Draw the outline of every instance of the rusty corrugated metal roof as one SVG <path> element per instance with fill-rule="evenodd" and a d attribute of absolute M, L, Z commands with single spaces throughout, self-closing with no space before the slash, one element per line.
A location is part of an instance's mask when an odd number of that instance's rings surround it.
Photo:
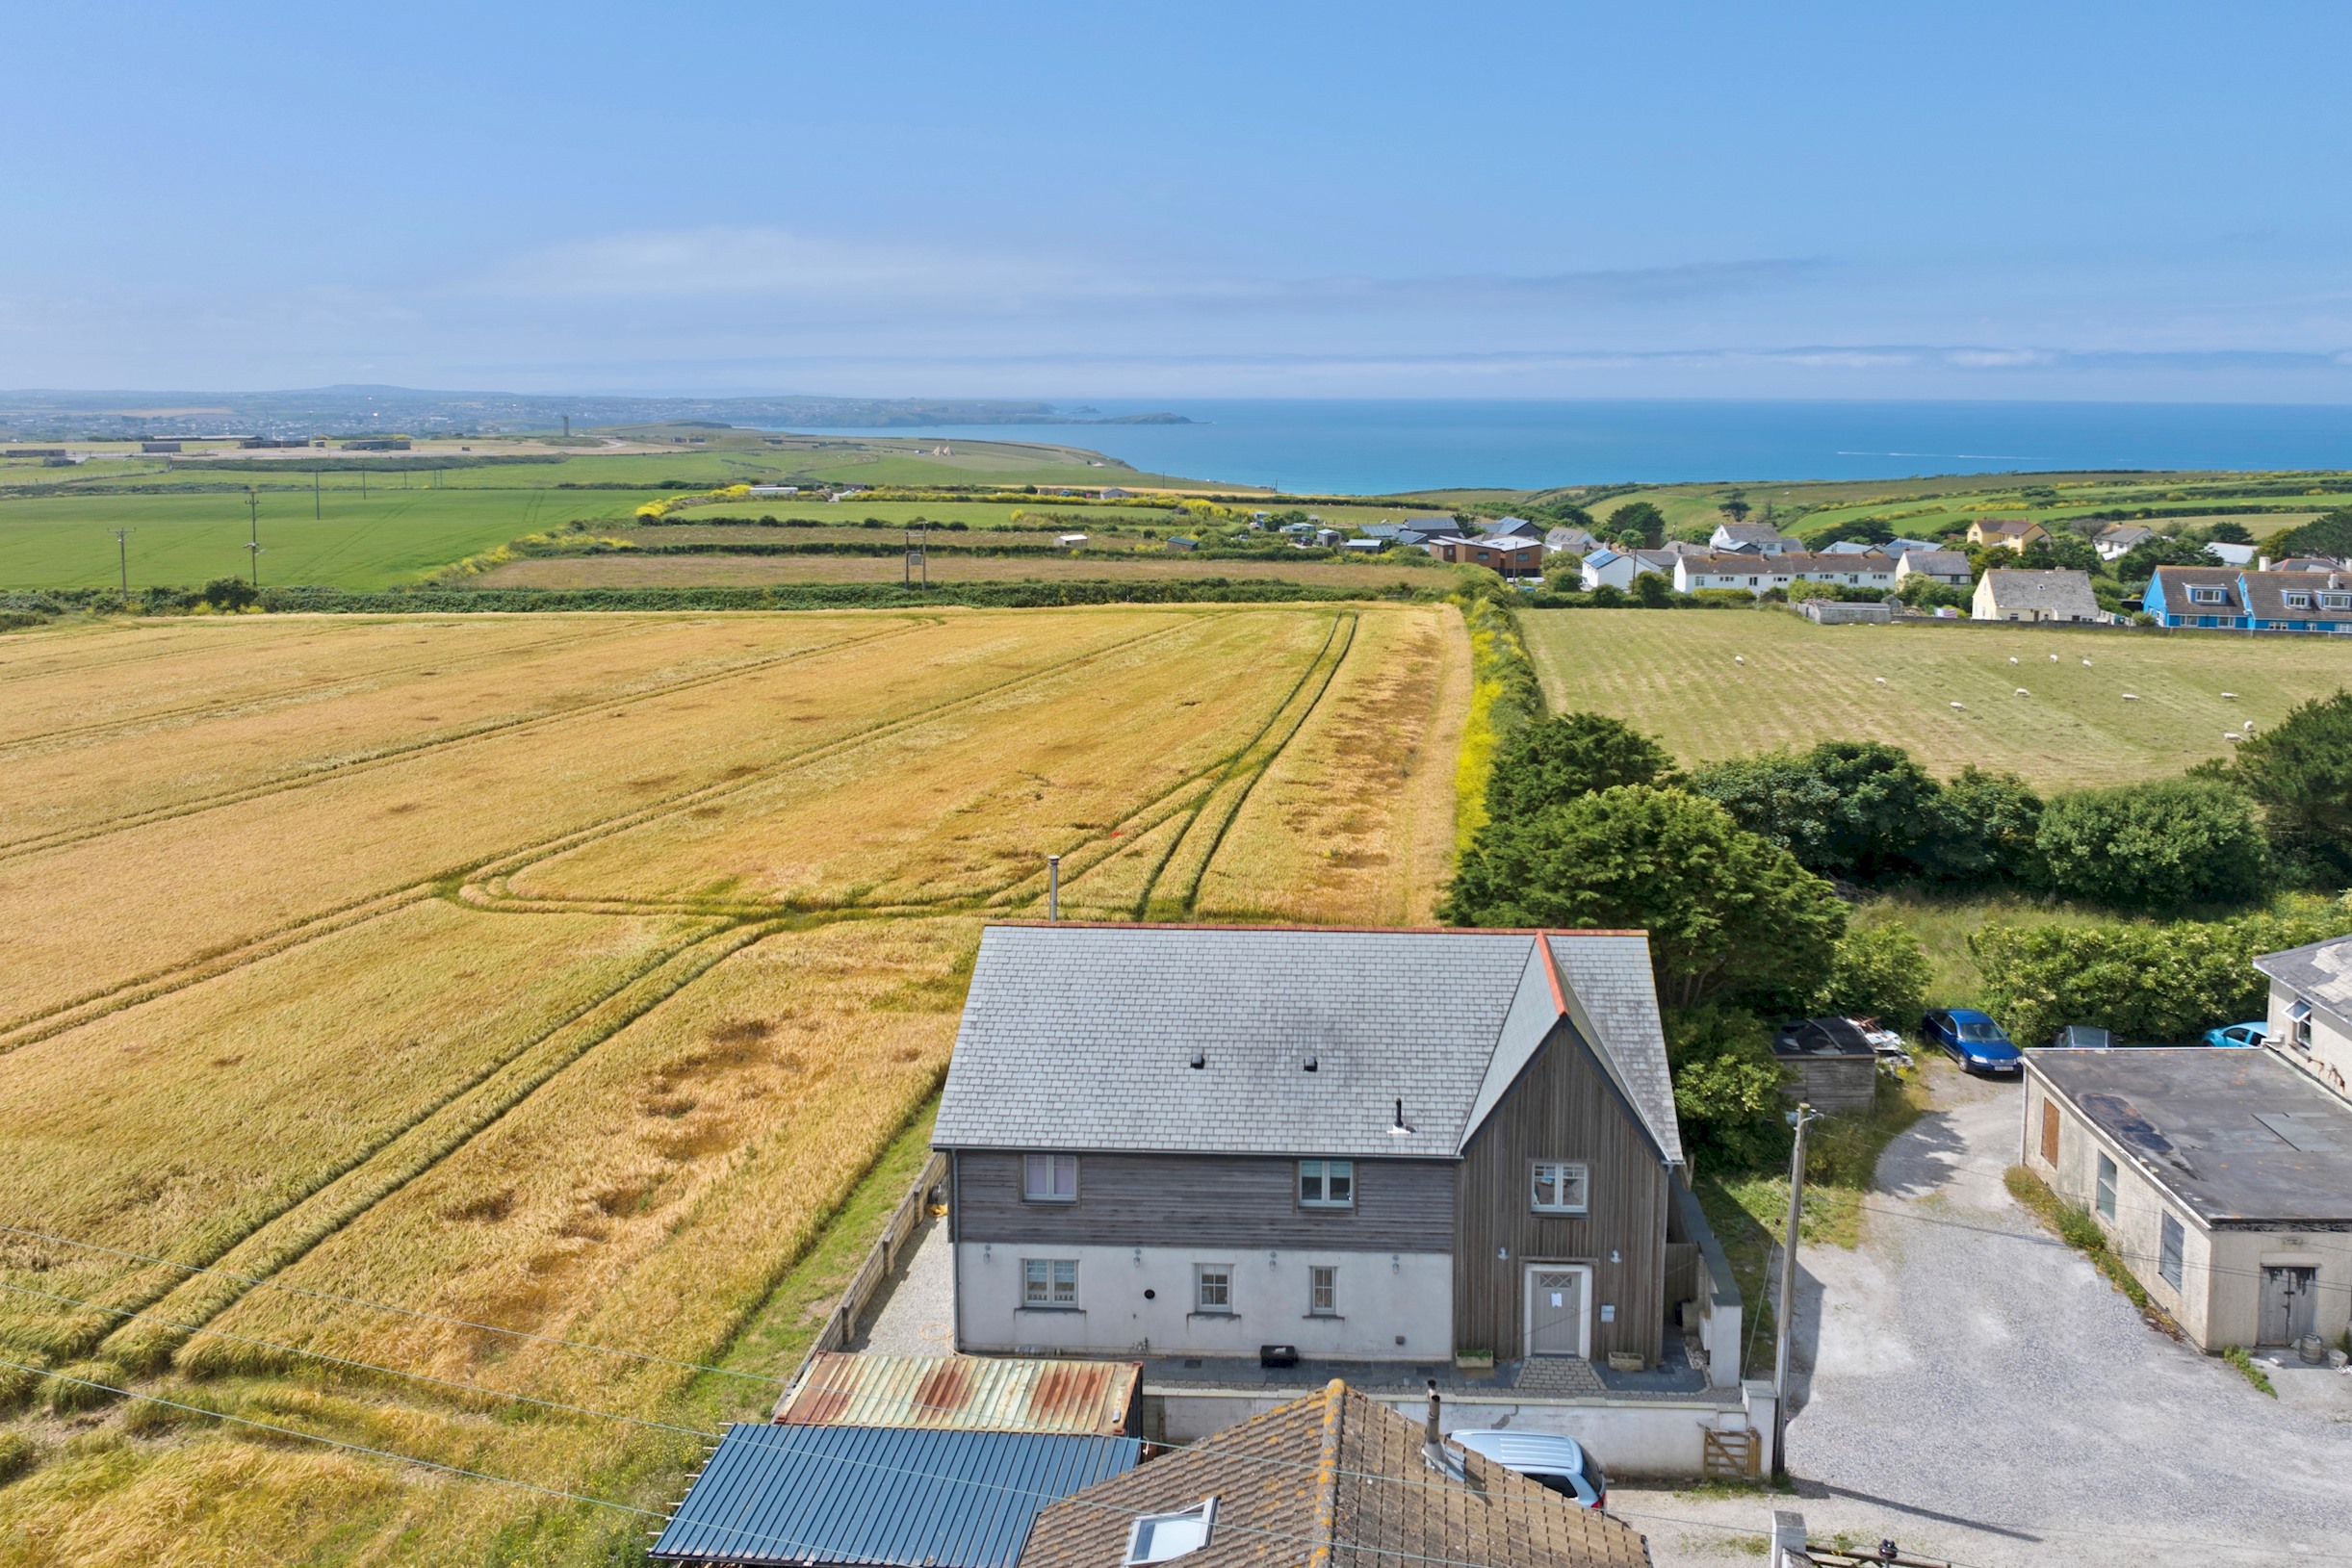
<path fill-rule="evenodd" d="M 1140 1375 L 1139 1363 L 825 1352 L 814 1358 L 801 1380 L 780 1402 L 773 1419 L 785 1424 L 912 1427 L 1105 1435 L 1124 1435 Z"/>

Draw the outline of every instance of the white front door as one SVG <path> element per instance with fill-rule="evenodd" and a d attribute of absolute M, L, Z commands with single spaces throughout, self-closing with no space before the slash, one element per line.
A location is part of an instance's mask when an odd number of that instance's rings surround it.
<path fill-rule="evenodd" d="M 1527 1353 L 1590 1357 L 1589 1298 L 1590 1270 L 1581 1266 L 1536 1266 L 1526 1270 Z"/>

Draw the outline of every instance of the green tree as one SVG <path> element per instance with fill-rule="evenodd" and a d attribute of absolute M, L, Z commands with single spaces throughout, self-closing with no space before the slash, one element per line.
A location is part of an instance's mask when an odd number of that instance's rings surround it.
<path fill-rule="evenodd" d="M 2210 566 L 2218 564 L 2212 557 L 2204 553 L 2201 543 L 2186 537 L 2158 535 L 2136 545 L 2114 564 L 2114 575 L 2124 583 L 2144 583 L 2151 578 L 2158 566 Z"/>
<path fill-rule="evenodd" d="M 2281 558 L 2292 555 L 2318 555 L 2340 559 L 2352 558 L 2352 506 L 2337 509 L 2279 536 L 2272 541 L 2273 552 Z"/>
<path fill-rule="evenodd" d="M 2352 694 L 2340 689 L 2331 697 L 2303 703 L 2275 728 L 2240 745 L 2230 764 L 2219 771 L 2262 807 L 2270 841 L 2282 864 L 2300 880 L 2339 887 L 2352 886 Z"/>
<path fill-rule="evenodd" d="M 1867 741 L 1825 741 L 1801 754 L 1778 752 L 1725 761 L 1694 773 L 1691 787 L 1721 803 L 1741 826 L 1789 849 L 1808 870 L 1857 882 L 1873 882 L 1916 868 L 1915 851 L 1929 831 L 1939 787 L 1934 779 L 1900 747 Z"/>
<path fill-rule="evenodd" d="M 1719 504 L 1719 509 L 1735 524 L 1744 522 L 1752 510 L 1743 492 L 1736 489 L 1729 493 L 1725 500 Z"/>
<path fill-rule="evenodd" d="M 2017 774 L 1982 771 L 1971 764 L 1946 783 L 1930 808 L 1929 830 L 1913 855 L 1926 874 L 1943 881 L 1971 886 L 2001 884 L 2038 888 L 2048 883 L 2037 836 L 2045 803 Z"/>
<path fill-rule="evenodd" d="M 1923 947 L 1909 926 L 1892 921 L 1872 928 L 1850 932 L 1836 943 L 1829 976 L 1813 1000 L 1813 1009 L 1822 1014 L 1877 1019 L 1889 1027 L 1906 1029 L 1917 1026 L 1932 973 Z"/>
<path fill-rule="evenodd" d="M 1739 828 L 1720 805 L 1681 791 L 1629 784 L 1483 826 L 1462 858 L 1439 914 L 1459 925 L 1633 928 L 1647 930 L 1661 998 L 1675 1007 L 1744 997 L 1775 1004 L 1811 995 L 1829 972 L 1832 950 L 1845 926 L 1845 909 L 1826 883 L 1807 872 L 1787 851 Z"/>
<path fill-rule="evenodd" d="M 1668 1011 L 1664 1022 L 1677 1118 L 1686 1152 L 1694 1165 L 1736 1171 L 1754 1170 L 1785 1161 L 1790 1149 L 1780 1066 L 1770 1051 L 1769 1028 L 1752 1014 L 1735 1008 L 1711 1006 Z"/>
<path fill-rule="evenodd" d="M 2180 779 L 2060 794 L 2046 803 L 2036 838 L 2054 887 L 2064 895 L 2113 907 L 2164 911 L 2193 905 L 2241 902 L 2263 890 L 2267 864 L 2264 837 L 2251 800 L 2230 785 L 2210 780 Z"/>
<path fill-rule="evenodd" d="M 2020 569 L 2032 570 L 2071 569 L 2097 575 L 2105 566 L 2091 543 L 2070 532 L 2062 532 L 2029 544 L 2012 564 Z"/>
<path fill-rule="evenodd" d="M 2255 542 L 2252 533 L 2244 525 L 2234 520 L 2224 519 L 2209 525 L 2197 531 L 2202 541 L 2239 544 L 2251 544 Z"/>
<path fill-rule="evenodd" d="M 1672 607 L 1672 590 L 1670 581 L 1663 575 L 1653 571 L 1645 571 L 1637 575 L 1633 584 L 1633 599 L 1640 607 L 1658 609 Z"/>
<path fill-rule="evenodd" d="M 1665 521 L 1663 514 L 1655 504 L 1647 501 L 1636 501 L 1615 509 L 1609 514 L 1608 527 L 1617 534 L 1638 534 L 1643 547 L 1656 548 L 1663 543 Z"/>
<path fill-rule="evenodd" d="M 232 577 L 222 577 L 206 583 L 200 594 L 201 601 L 220 609 L 233 612 L 242 610 L 258 599 L 258 590 L 246 579 Z"/>
<path fill-rule="evenodd" d="M 1674 758 L 1661 742 L 1615 719 L 1592 712 L 1573 712 L 1527 722 L 1507 736 L 1497 754 L 1486 794 L 1490 818 L 1523 815 L 1621 784 L 1637 784 L 1666 786 L 1676 783 Z"/>

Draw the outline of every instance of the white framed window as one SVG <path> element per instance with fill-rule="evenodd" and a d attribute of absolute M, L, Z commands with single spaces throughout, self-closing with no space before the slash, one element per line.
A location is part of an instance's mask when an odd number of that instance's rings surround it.
<path fill-rule="evenodd" d="M 2339 609 L 2352 608 L 2352 593 L 2324 592 L 2319 596 L 2320 604 L 2324 608 Z"/>
<path fill-rule="evenodd" d="M 2160 1218 L 2159 1276 L 2176 1291 L 2183 1289 L 2184 1270 L 2184 1228 L 2175 1217 L 2167 1213 Z"/>
<path fill-rule="evenodd" d="M 1030 1308 L 1074 1308 L 1077 1303 L 1077 1259 L 1023 1259 L 1023 1306 Z"/>
<path fill-rule="evenodd" d="M 2309 593 L 2288 591 L 2282 594 L 2283 603 L 2287 608 L 2306 609 L 2312 607 L 2312 598 Z"/>
<path fill-rule="evenodd" d="M 1196 1311 L 1202 1314 L 1228 1315 L 1233 1312 L 1232 1288 L 1233 1270 L 1231 1264 L 1196 1264 L 1195 1269 L 1196 1290 Z"/>
<path fill-rule="evenodd" d="M 1176 1559 L 1204 1549 L 1212 1539 L 1218 1498 L 1210 1495 L 1197 1507 L 1186 1511 L 1142 1515 L 1131 1524 L 1124 1560 L 1125 1568 L 1137 1568 Z"/>
<path fill-rule="evenodd" d="M 1325 1265 L 1309 1267 L 1309 1314 L 1313 1316 L 1336 1316 L 1338 1312 L 1337 1294 L 1337 1267 Z"/>
<path fill-rule="evenodd" d="M 2097 1213 L 2111 1223 L 2116 1219 L 2116 1198 L 2117 1167 L 2109 1157 L 2103 1153 L 2098 1156 L 2095 1199 Z"/>
<path fill-rule="evenodd" d="M 1335 1209 L 1353 1208 L 1354 1204 L 1353 1163 L 1349 1160 L 1303 1160 L 1298 1163 L 1298 1201 L 1301 1207 Z"/>
<path fill-rule="evenodd" d="M 1023 1157 L 1023 1200 L 1034 1203 L 1068 1203 L 1076 1201 L 1078 1162 L 1076 1155 L 1031 1153 Z"/>
<path fill-rule="evenodd" d="M 1588 1211 L 1589 1170 L 1583 1162 L 1536 1161 L 1531 1166 L 1531 1206 L 1535 1212 L 1548 1214 L 1582 1214 Z"/>
<path fill-rule="evenodd" d="M 2287 1008 L 2287 1033 L 2288 1041 L 2295 1049 L 2308 1053 L 2312 1048 L 2312 1009 L 2308 1002 L 2298 998 Z"/>
<path fill-rule="evenodd" d="M 2191 586 L 2188 591 L 2188 597 L 2191 603 L 2219 604 L 2228 603 L 2228 593 L 2226 589 L 2218 587 L 2205 587 Z"/>

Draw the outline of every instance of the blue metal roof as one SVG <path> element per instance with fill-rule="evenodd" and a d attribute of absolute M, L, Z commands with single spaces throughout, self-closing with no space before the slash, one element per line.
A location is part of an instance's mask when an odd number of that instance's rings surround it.
<path fill-rule="evenodd" d="M 1013 1568 L 1037 1514 L 1049 1503 L 1135 1467 L 1142 1454 L 1137 1439 L 988 1431 L 758 1424 L 731 1425 L 721 1444 L 651 1550 L 657 1560 L 715 1563 L 796 1563 Z"/>

